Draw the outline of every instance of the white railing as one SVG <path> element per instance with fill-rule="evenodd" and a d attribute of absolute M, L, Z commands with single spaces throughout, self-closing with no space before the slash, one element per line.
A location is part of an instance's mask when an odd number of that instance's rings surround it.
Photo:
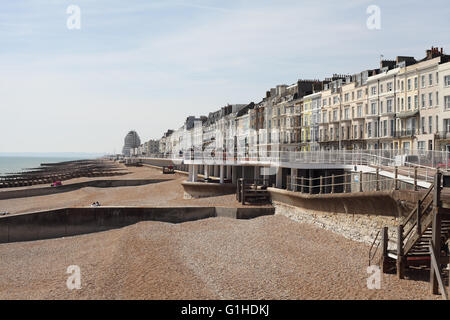
<path fill-rule="evenodd" d="M 293 164 L 314 164 L 351 166 L 362 165 L 376 167 L 393 174 L 397 166 L 397 174 L 405 179 L 416 180 L 431 182 L 435 173 L 437 168 L 444 170 L 448 170 L 450 153 L 438 151 L 406 150 L 352 150 L 294 151 L 260 151 L 247 148 L 241 148 L 231 152 L 221 152 L 194 150 L 195 151 L 188 150 L 171 154 L 161 155 L 156 158 L 168 159 L 187 164 L 227 164 L 234 165 L 247 164 L 279 166 L 282 165 L 289 166 Z"/>

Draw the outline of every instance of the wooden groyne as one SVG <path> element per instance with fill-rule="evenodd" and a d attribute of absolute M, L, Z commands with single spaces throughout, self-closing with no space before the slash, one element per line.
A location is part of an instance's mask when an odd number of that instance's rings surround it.
<path fill-rule="evenodd" d="M 114 162 L 103 160 L 77 160 L 75 161 L 71 161 L 56 163 L 44 163 L 40 165 L 42 167 L 30 169 L 20 173 L 12 173 L 2 177 L 0 177 L 0 188 L 9 188 L 52 183 L 56 181 L 61 181 L 83 177 L 101 177 L 123 175 L 128 173 L 125 169 Z"/>

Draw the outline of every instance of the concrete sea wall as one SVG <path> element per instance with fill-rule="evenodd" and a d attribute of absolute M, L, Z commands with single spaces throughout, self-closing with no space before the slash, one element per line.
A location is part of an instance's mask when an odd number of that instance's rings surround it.
<path fill-rule="evenodd" d="M 236 193 L 236 186 L 232 184 L 207 183 L 203 182 L 191 182 L 185 181 L 181 183 L 184 190 L 184 198 L 188 199 L 193 198 L 199 198 L 219 196 L 223 195 L 232 194 Z"/>
<path fill-rule="evenodd" d="M 249 219 L 261 216 L 274 214 L 275 209 L 270 207 L 260 208 L 236 208 L 202 207 L 154 207 L 150 208 L 132 207 L 85 207 L 83 208 L 68 208 L 6 216 L 0 217 L 0 243 L 46 239 L 71 236 L 108 230 L 123 227 L 143 221 L 157 221 L 171 223 L 179 223 L 214 217 L 226 217 L 240 219 Z"/>
<path fill-rule="evenodd" d="M 392 191 L 367 192 L 353 193 L 343 193 L 316 195 L 302 194 L 302 193 L 273 188 L 268 188 L 272 201 L 309 210 L 316 212 L 332 213 L 337 214 L 362 214 L 398 217 L 405 214 L 399 205 L 397 200 L 394 199 Z"/>

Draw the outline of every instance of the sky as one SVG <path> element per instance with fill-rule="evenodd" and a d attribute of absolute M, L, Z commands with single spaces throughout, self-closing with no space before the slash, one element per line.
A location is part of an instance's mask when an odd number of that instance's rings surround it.
<path fill-rule="evenodd" d="M 358 0 L 337 1 L 241 0 L 216 1 L 196 0 L 16 0 L 0 0 L 0 152 L 77 152 L 120 153 L 128 130 L 136 130 L 143 141 L 160 138 L 166 129 L 178 129 L 189 115 L 205 115 L 228 104 L 244 104 L 261 101 L 267 90 L 279 84 L 293 84 L 299 79 L 322 79 L 335 73 L 350 74 L 379 66 L 380 55 L 392 60 L 398 55 L 414 56 L 420 60 L 431 46 L 443 47 L 450 54 L 450 7 L 447 0 L 408 1 Z M 369 29 L 367 7 L 377 5 L 380 9 L 380 29 Z M 66 22 L 73 15 L 66 11 L 71 4 L 80 8 L 80 29 L 69 29 Z"/>

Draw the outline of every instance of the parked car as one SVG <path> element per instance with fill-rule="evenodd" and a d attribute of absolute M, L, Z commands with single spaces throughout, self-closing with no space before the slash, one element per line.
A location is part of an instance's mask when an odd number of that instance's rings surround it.
<path fill-rule="evenodd" d="M 164 166 L 163 169 L 163 174 L 173 174 L 175 173 L 174 169 L 172 165 L 168 165 L 170 166 Z"/>

